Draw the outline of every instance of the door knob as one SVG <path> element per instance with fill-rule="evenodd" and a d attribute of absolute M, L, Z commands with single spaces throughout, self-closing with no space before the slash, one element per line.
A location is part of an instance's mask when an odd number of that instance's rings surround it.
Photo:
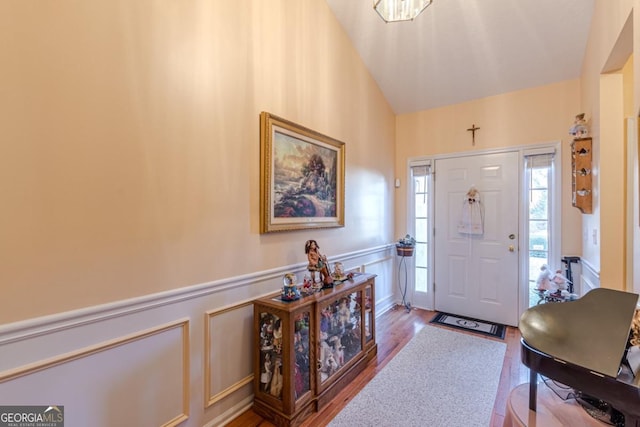
<path fill-rule="evenodd" d="M 510 252 L 514 252 L 515 250 L 515 249 L 514 245 L 510 245 L 509 248 L 508 248 Z"/>

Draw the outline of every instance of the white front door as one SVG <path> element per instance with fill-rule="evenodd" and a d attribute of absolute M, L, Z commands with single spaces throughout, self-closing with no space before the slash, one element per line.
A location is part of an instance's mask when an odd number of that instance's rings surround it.
<path fill-rule="evenodd" d="M 515 326 L 518 322 L 518 218 L 519 208 L 518 193 L 519 185 L 518 152 L 508 152 L 435 160 L 435 261 L 434 265 L 435 285 L 435 310 Z M 479 234 L 467 233 L 458 226 L 476 222 L 477 205 L 468 217 L 470 205 L 465 195 L 473 186 L 479 192 L 479 210 L 481 217 Z"/>

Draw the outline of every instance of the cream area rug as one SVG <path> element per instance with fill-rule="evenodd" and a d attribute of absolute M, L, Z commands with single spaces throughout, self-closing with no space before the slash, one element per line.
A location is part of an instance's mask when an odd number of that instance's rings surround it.
<path fill-rule="evenodd" d="M 506 349 L 506 343 L 427 325 L 378 373 L 328 425 L 332 427 L 374 426 L 379 427 L 458 427 L 489 427 Z"/>

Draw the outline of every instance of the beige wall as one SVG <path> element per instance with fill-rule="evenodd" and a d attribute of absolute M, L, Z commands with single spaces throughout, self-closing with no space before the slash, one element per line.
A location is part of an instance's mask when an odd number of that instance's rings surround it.
<path fill-rule="evenodd" d="M 423 156 L 526 145 L 556 141 L 562 141 L 562 255 L 580 255 L 580 212 L 571 206 L 570 136 L 568 130 L 580 108 L 579 80 L 572 80 L 546 86 L 522 90 L 436 109 L 398 116 L 397 122 L 396 169 L 398 175 L 405 176 L 408 159 Z M 406 190 L 402 188 L 396 191 L 396 234 L 401 234 L 406 228 Z M 466 131 L 473 124 L 481 128 L 476 133 L 476 143 L 473 147 L 470 132 Z"/>
<path fill-rule="evenodd" d="M 393 176 L 403 177 L 409 157 L 563 140 L 563 149 L 568 145 L 567 129 L 575 113 L 585 111 L 592 127 L 596 155 L 600 148 L 601 75 L 629 15 L 636 24 L 639 0 L 597 1 L 581 79 L 519 91 L 396 118 L 323 0 L 264 2 L 248 0 L 227 3 L 213 2 L 96 1 L 80 3 L 60 0 L 55 3 L 0 1 L 0 84 L 0 118 L 3 135 L 0 141 L 0 284 L 5 301 L 12 301 L 0 313 L 2 323 L 193 285 L 304 261 L 302 244 L 310 236 L 319 240 L 326 254 L 339 253 L 387 243 L 406 231 L 404 186 L 392 192 Z M 258 115 L 262 110 L 274 113 L 347 143 L 346 228 L 259 235 L 259 169 Z M 570 205 L 568 151 L 563 152 L 563 253 L 579 253 L 598 270 L 613 272 L 626 268 L 617 248 L 625 229 L 599 234 L 601 218 L 621 208 L 623 196 L 602 207 L 596 194 L 594 214 L 580 216 Z M 640 87 L 632 85 L 634 115 L 640 110 Z M 606 181 L 597 183 L 596 193 L 619 192 Z M 473 123 L 481 127 L 472 148 L 467 128 Z M 609 168 L 623 167 L 623 159 L 612 158 Z M 624 94 L 629 92 L 628 77 L 623 78 Z M 637 82 L 638 66 L 631 73 Z M 593 244 L 593 229 L 600 239 Z"/>
<path fill-rule="evenodd" d="M 101 0 L 86 2 L 59 0 L 54 2 L 0 1 L 0 126 L 3 134 L 0 143 L 0 283 L 4 305 L 0 313 L 0 324 L 202 283 L 305 261 L 303 241 L 314 237 L 328 255 L 392 242 L 394 195 L 392 191 L 395 126 L 394 115 L 324 0 L 204 2 Z M 271 112 L 346 143 L 346 227 L 338 229 L 259 235 L 259 112 Z"/>
<path fill-rule="evenodd" d="M 638 183 L 627 180 L 626 170 L 625 117 L 637 117 L 640 104 L 640 89 L 637 85 L 639 68 L 635 63 L 640 48 L 638 28 L 640 28 L 637 11 L 640 4 L 637 0 L 622 0 L 617 2 L 597 1 L 582 70 L 581 92 L 582 96 L 582 110 L 590 116 L 594 140 L 595 214 L 583 216 L 583 258 L 600 271 L 600 283 L 604 287 L 626 290 L 634 290 L 627 269 L 631 268 L 625 255 L 628 247 L 637 246 L 637 242 L 628 243 L 627 239 L 633 239 L 634 224 L 625 219 L 626 208 L 630 202 L 625 190 L 630 185 L 637 193 Z M 640 259 L 630 260 L 636 264 Z"/>

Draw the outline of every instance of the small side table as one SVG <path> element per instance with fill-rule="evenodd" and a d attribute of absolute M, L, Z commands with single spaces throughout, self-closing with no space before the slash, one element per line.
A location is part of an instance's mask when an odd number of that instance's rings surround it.
<path fill-rule="evenodd" d="M 407 312 L 411 312 L 411 303 L 407 301 L 408 275 L 408 270 L 406 260 L 407 257 L 413 257 L 414 247 L 400 247 L 396 246 L 397 254 L 400 259 L 398 266 L 397 276 L 398 284 L 402 297 L 402 304 L 405 308 Z M 401 274 L 402 266 L 404 266 L 404 289 L 402 288 L 401 279 Z"/>

